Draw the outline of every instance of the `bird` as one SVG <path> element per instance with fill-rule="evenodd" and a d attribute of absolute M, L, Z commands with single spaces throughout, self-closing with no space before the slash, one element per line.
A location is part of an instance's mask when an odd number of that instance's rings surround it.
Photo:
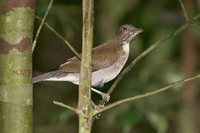
<path fill-rule="evenodd" d="M 101 88 L 105 85 L 104 84 L 114 79 L 120 72 L 126 63 L 129 56 L 129 46 L 130 44 L 138 34 L 142 32 L 143 30 L 139 28 L 137 28 L 130 24 L 127 24 L 120 26 L 110 40 L 92 49 L 92 71 L 91 69 L 92 77 L 91 81 L 92 91 L 93 91 L 99 94 L 103 97 L 107 97 L 108 98 L 109 96 L 102 92 L 93 88 L 93 87 L 97 87 Z M 35 77 L 32 80 L 33 84 L 41 81 L 67 81 L 77 85 L 79 85 L 80 75 L 80 68 L 81 62 L 76 56 L 66 60 L 66 62 L 60 65 L 57 69 L 43 74 Z"/>

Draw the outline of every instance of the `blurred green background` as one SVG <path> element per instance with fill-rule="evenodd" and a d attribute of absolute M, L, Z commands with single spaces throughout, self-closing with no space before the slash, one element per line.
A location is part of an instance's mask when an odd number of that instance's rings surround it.
<path fill-rule="evenodd" d="M 164 93 L 121 105 L 103 113 L 95 122 L 93 126 L 93 133 L 164 133 L 200 133 L 200 119 L 199 115 L 200 109 L 200 86 L 200 81 L 196 80 L 187 84 L 178 86 Z M 132 24 L 139 28 L 143 28 L 144 32 L 132 42 L 129 59 L 126 66 L 138 55 L 156 41 L 167 36 L 186 22 L 178 0 L 95 0 L 95 10 L 94 35 L 94 47 L 108 40 L 120 25 L 127 24 Z M 188 76 L 200 73 L 200 64 L 199 60 L 200 54 L 200 23 L 198 20 L 197 25 L 194 25 L 177 36 L 163 43 L 163 45 L 155 50 L 134 67 L 120 83 L 112 94 L 110 103 L 125 98 L 151 91 Z M 76 108 L 78 99 L 78 86 L 68 82 L 42 82 L 34 84 L 34 133 L 78 133 L 78 117 L 72 112 L 53 104 L 53 99 L 67 104 Z M 55 1 L 46 21 L 48 23 L 68 40 L 75 48 L 79 52 L 81 52 L 82 16 L 82 0 L 55 0 Z M 50 31 L 45 27 L 43 27 L 33 55 L 33 75 L 35 76 L 55 69 L 62 63 L 74 55 L 64 43 Z M 200 0 L 183 0 L 190 18 L 200 12 Z M 49 0 L 38 0 L 36 12 L 36 15 L 42 17 L 48 6 Z M 114 81 L 106 84 L 102 91 L 107 91 Z M 100 96 L 92 94 L 94 102 L 99 102 Z M 36 32 L 40 22 L 35 20 L 35 31 Z"/>

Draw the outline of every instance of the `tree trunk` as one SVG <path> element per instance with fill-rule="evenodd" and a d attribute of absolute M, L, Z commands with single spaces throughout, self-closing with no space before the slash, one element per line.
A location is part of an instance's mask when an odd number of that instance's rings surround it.
<path fill-rule="evenodd" d="M 33 32 L 34 16 L 35 0 L 4 0 L 0 2 L 0 133 L 32 133 L 32 72 L 32 38 Z"/>

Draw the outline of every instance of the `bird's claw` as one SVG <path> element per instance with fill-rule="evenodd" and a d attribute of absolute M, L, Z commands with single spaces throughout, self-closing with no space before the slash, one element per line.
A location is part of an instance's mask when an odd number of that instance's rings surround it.
<path fill-rule="evenodd" d="M 106 102 L 108 102 L 110 99 L 110 95 L 107 93 L 102 93 L 102 100 Z"/>

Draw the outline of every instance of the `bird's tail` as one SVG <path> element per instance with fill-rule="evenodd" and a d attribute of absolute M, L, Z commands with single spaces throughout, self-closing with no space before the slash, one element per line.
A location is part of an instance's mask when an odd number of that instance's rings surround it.
<path fill-rule="evenodd" d="M 53 77 L 59 77 L 64 74 L 60 74 L 62 73 L 58 71 L 53 71 L 51 72 L 50 72 L 37 76 L 32 79 L 32 83 L 34 83 L 47 80 L 52 78 Z"/>

